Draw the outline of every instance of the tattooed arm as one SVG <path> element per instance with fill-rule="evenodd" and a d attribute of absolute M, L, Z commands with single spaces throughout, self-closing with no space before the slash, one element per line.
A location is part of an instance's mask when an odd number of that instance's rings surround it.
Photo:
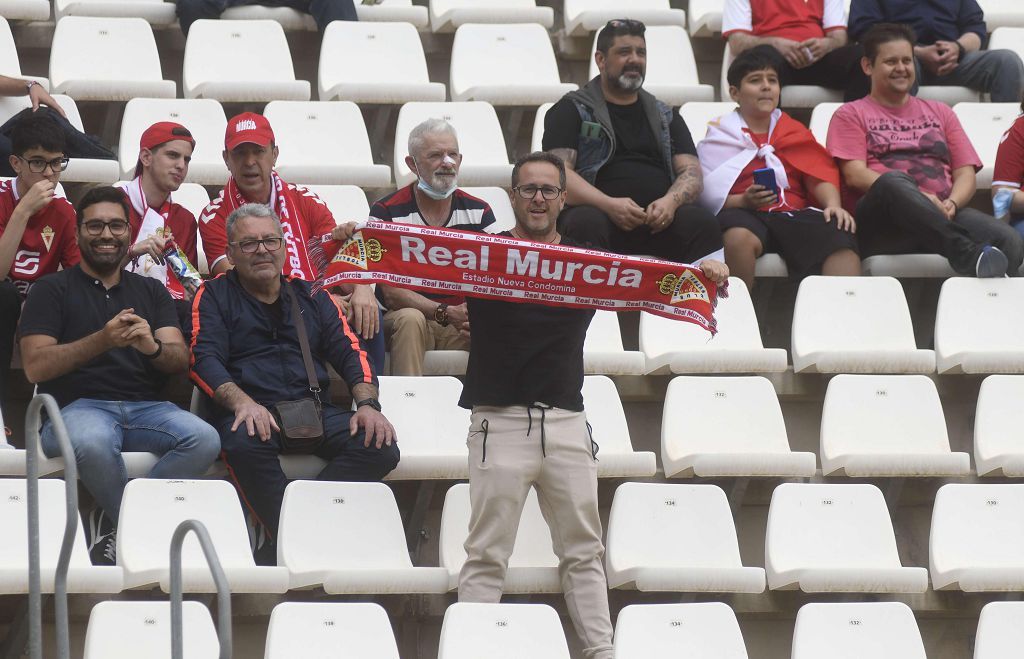
<path fill-rule="evenodd" d="M 660 232 L 669 226 L 674 219 L 676 209 L 685 204 L 696 203 L 703 189 L 702 173 L 699 162 L 696 156 L 685 154 L 678 154 L 673 156 L 673 163 L 676 173 L 676 178 L 665 195 L 651 203 L 646 210 L 647 224 L 651 227 L 652 233 Z"/>
<path fill-rule="evenodd" d="M 621 230 L 630 231 L 644 224 L 647 219 L 643 209 L 628 197 L 616 198 L 608 196 L 582 178 L 575 170 L 577 151 L 573 149 L 558 148 L 549 150 L 553 154 L 563 159 L 566 169 L 567 203 L 574 206 L 587 205 L 596 207 L 604 211 Z"/>

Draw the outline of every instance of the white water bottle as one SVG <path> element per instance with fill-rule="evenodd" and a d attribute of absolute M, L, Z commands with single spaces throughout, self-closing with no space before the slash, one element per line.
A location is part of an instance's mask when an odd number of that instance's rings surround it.
<path fill-rule="evenodd" d="M 993 197 L 993 204 L 994 216 L 998 219 L 1004 219 L 1009 213 L 1015 190 L 1008 188 L 1000 188 Z"/>

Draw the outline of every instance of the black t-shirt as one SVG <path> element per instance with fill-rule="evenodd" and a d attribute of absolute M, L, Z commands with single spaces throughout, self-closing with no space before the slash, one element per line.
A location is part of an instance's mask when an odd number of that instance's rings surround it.
<path fill-rule="evenodd" d="M 478 405 L 506 406 L 531 404 L 537 402 L 572 411 L 583 411 L 583 347 L 587 329 L 594 315 L 594 310 L 466 297 L 472 330 L 470 352 L 465 383 L 459 405 L 468 409 Z M 582 246 L 563 236 L 561 244 L 576 247 Z M 500 235 L 512 236 L 508 231 Z"/>
<path fill-rule="evenodd" d="M 110 319 L 126 308 L 133 308 L 135 314 L 147 320 L 153 332 L 164 327 L 178 327 L 177 313 L 173 302 L 164 285 L 155 279 L 123 271 L 120 283 L 109 289 L 83 271 L 79 264 L 71 268 L 48 275 L 38 280 L 31 290 L 22 312 L 19 331 L 20 336 L 39 334 L 53 337 L 61 344 L 71 343 L 101 330 Z M 80 398 L 131 401 L 157 400 L 167 377 L 138 351 L 131 347 L 111 349 L 69 373 L 39 384 L 40 393 L 52 394 L 62 408 Z"/>
<path fill-rule="evenodd" d="M 611 197 L 630 197 L 643 208 L 666 193 L 674 180 L 673 172 L 667 171 L 661 148 L 643 109 L 640 99 L 629 105 L 607 104 L 615 136 L 616 150 L 598 172 L 594 186 Z M 578 109 L 570 99 L 564 97 L 547 112 L 542 146 L 545 151 L 560 148 L 579 150 L 582 122 Z M 669 128 L 672 155 L 696 155 L 696 150 L 688 129 L 678 113 L 673 112 Z"/>

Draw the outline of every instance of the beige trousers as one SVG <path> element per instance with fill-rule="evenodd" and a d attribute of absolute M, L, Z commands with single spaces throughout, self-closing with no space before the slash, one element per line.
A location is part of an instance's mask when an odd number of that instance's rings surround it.
<path fill-rule="evenodd" d="M 424 353 L 428 350 L 469 350 L 469 339 L 462 336 L 457 329 L 451 326 L 444 327 L 432 320 L 428 320 L 419 310 L 409 308 L 385 312 L 384 319 L 384 328 L 386 340 L 390 351 L 390 374 L 398 376 L 419 376 L 423 374 Z"/>
<path fill-rule="evenodd" d="M 523 407 L 482 407 L 474 407 L 468 436 L 471 510 L 469 533 L 465 546 L 468 558 L 460 573 L 458 600 L 472 602 L 499 602 L 509 559 L 512 552 L 524 503 L 531 485 L 536 487 L 540 509 L 551 531 L 554 552 L 559 557 L 559 572 L 569 614 L 583 645 L 586 659 L 612 659 L 612 630 L 603 560 L 602 526 L 598 509 L 596 463 L 584 413 L 555 408 Z"/>

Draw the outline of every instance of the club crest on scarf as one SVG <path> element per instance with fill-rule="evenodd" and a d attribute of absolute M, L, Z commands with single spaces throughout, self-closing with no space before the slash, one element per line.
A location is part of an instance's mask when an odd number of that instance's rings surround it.
<path fill-rule="evenodd" d="M 691 300 L 698 300 L 711 303 L 707 288 L 696 276 L 692 271 L 686 271 L 679 275 L 670 273 L 663 276 L 658 282 L 659 290 L 662 294 L 670 296 L 670 304 L 677 304 Z"/>

